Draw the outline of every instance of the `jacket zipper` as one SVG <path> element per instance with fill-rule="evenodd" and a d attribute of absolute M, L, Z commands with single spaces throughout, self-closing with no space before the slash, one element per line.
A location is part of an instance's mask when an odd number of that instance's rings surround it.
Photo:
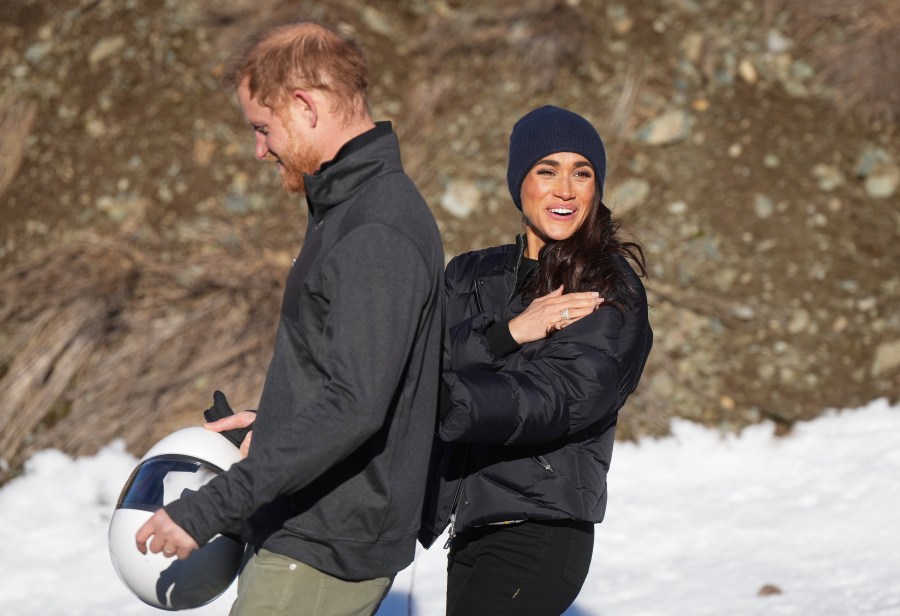
<path fill-rule="evenodd" d="M 467 465 L 469 453 L 469 447 L 467 444 L 463 458 L 461 476 L 459 480 L 450 510 L 448 521 L 449 525 L 449 535 L 447 541 L 445 542 L 444 549 L 448 549 L 456 535 L 456 514 L 460 499 L 464 481 L 465 481 L 464 473 Z"/>
<path fill-rule="evenodd" d="M 521 265 L 523 253 L 524 253 L 524 243 L 521 236 L 517 236 L 516 241 L 516 250 L 517 252 L 516 263 L 513 270 L 513 282 L 512 289 L 506 303 L 507 307 L 509 305 L 516 293 L 516 282 L 518 278 L 518 272 Z"/>
<path fill-rule="evenodd" d="M 455 522 L 456 524 L 456 510 L 460 499 L 464 478 L 460 478 L 452 504 L 448 521 L 449 523 L 449 527 L 448 538 L 443 547 L 443 549 L 448 549 L 456 535 Z"/>
<path fill-rule="evenodd" d="M 516 259 L 512 274 L 513 283 L 511 287 L 509 295 L 506 300 L 506 306 L 509 305 L 516 293 L 516 282 L 524 251 L 524 241 L 521 236 L 517 236 L 516 241 Z M 476 276 L 475 291 L 476 304 L 480 313 L 485 311 L 482 295 L 482 288 L 485 278 Z"/>
<path fill-rule="evenodd" d="M 464 478 L 461 478 L 456 491 L 448 520 L 449 524 L 448 538 L 444 545 L 444 549 L 448 549 L 456 535 L 456 512 L 460 499 Z M 516 281 L 524 250 L 524 242 L 521 235 L 516 237 L 516 253 L 517 251 L 516 263 L 513 270 L 513 283 L 511 291 L 506 303 L 508 306 L 516 292 Z M 484 278 L 476 278 L 475 291 L 476 302 L 478 306 L 479 311 L 484 312 L 483 301 L 481 295 L 481 287 L 484 283 Z M 536 458 L 547 470 L 552 471 L 550 464 L 541 455 Z M 466 454 L 464 461 L 468 456 L 468 448 Z M 465 468 L 465 461 L 462 467 Z"/>

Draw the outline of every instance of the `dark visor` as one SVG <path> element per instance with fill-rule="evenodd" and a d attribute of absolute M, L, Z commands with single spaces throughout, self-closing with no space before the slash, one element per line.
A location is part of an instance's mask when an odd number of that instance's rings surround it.
<path fill-rule="evenodd" d="M 223 471 L 214 465 L 188 456 L 164 455 L 148 459 L 142 463 L 133 471 L 120 495 L 116 508 L 136 509 L 154 512 L 165 505 L 179 497 L 184 490 L 196 490 Z"/>

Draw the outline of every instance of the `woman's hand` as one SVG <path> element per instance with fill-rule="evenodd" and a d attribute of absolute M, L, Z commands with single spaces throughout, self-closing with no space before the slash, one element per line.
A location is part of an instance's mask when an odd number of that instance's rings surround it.
<path fill-rule="evenodd" d="M 524 312 L 512 319 L 509 323 L 510 334 L 517 343 L 522 344 L 544 338 L 553 332 L 563 328 L 591 313 L 604 302 L 597 292 L 563 293 L 563 285 L 544 296 L 535 299 Z"/>

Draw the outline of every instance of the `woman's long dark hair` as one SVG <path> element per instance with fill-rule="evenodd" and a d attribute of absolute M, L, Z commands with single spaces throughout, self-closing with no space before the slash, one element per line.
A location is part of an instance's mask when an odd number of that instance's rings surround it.
<path fill-rule="evenodd" d="M 573 235 L 564 240 L 546 242 L 539 252 L 538 266 L 523 286 L 524 297 L 530 299 L 542 296 L 562 286 L 565 292 L 597 291 L 609 303 L 623 309 L 625 296 L 637 294 L 637 290 L 632 288 L 617 261 L 620 256 L 629 259 L 634 264 L 639 276 L 646 277 L 646 265 L 643 250 L 635 241 L 624 241 L 617 236 L 620 224 L 612 219 L 611 212 L 598 197 L 586 218 Z"/>

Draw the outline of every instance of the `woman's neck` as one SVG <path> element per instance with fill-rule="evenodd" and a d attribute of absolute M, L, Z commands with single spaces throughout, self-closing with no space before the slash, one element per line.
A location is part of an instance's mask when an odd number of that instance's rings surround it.
<path fill-rule="evenodd" d="M 544 245 L 544 241 L 539 238 L 529 226 L 526 226 L 525 231 L 525 236 L 526 244 L 524 254 L 525 257 L 533 260 L 537 260 L 541 249 Z"/>

